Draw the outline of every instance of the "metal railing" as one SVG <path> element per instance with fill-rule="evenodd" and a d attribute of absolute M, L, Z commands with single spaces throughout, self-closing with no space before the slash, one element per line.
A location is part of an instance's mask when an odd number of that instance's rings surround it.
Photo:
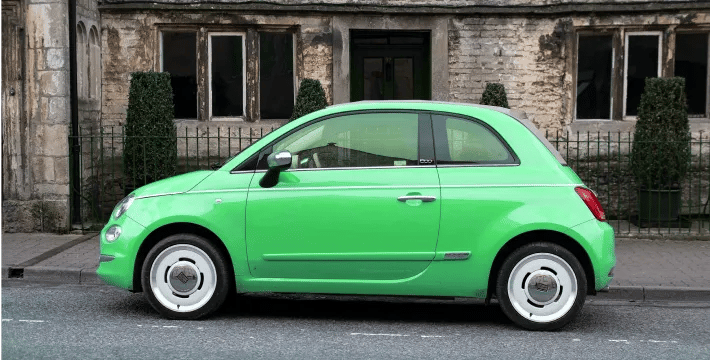
<path fill-rule="evenodd" d="M 691 163 L 687 175 L 680 184 L 680 211 L 677 217 L 670 220 L 654 220 L 639 209 L 639 190 L 630 171 L 630 155 L 633 144 L 633 134 L 619 132 L 575 133 L 547 132 L 546 136 L 584 183 L 596 192 L 609 221 L 618 236 L 643 236 L 652 235 L 690 237 L 700 235 L 710 235 L 710 141 L 695 133 L 691 144 Z M 101 224 L 107 220 L 115 204 L 131 190 L 133 184 L 140 184 L 140 180 L 126 176 L 123 161 L 123 146 L 126 138 L 121 126 L 98 129 L 80 129 L 79 142 L 81 150 L 80 179 L 71 187 L 81 195 L 81 219 L 87 223 Z M 177 137 L 177 162 L 174 175 L 202 169 L 208 169 L 223 162 L 266 134 L 274 128 L 180 128 Z"/>

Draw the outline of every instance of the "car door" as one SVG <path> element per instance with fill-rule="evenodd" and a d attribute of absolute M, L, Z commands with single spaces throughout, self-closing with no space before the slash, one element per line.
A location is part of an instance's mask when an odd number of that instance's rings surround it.
<path fill-rule="evenodd" d="M 265 171 L 258 171 L 250 184 L 246 214 L 246 236 L 248 260 L 252 276 L 259 278 L 384 280 L 403 279 L 415 276 L 425 270 L 434 257 L 439 227 L 440 195 L 438 176 L 433 163 L 433 150 L 430 120 L 413 112 L 389 112 L 353 113 L 317 120 L 297 129 L 273 143 L 261 156 L 260 167 L 268 153 L 286 150 L 292 152 L 292 168 L 280 173 L 278 184 L 270 188 L 263 188 L 258 184 Z M 420 146 L 418 139 L 423 133 L 426 140 Z"/>

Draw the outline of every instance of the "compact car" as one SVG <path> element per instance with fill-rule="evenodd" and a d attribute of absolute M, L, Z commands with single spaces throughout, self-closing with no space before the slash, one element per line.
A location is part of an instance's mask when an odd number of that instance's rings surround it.
<path fill-rule="evenodd" d="M 412 296 L 495 299 L 511 321 L 527 329 L 552 330 L 568 324 L 581 309 L 587 296 L 605 288 L 612 279 L 615 263 L 614 236 L 595 193 L 588 188 L 523 113 L 507 109 L 477 105 L 424 101 L 378 101 L 335 105 L 299 118 L 271 132 L 212 171 L 196 171 L 144 185 L 119 202 L 101 233 L 99 277 L 107 283 L 134 292 L 143 291 L 149 303 L 166 318 L 197 320 L 220 308 L 231 293 L 299 293 Z"/>

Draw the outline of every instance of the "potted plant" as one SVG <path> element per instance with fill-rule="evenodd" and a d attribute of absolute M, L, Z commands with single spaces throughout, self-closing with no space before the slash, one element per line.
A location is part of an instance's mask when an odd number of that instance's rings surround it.
<path fill-rule="evenodd" d="M 126 178 L 124 190 L 127 195 L 134 189 L 146 184 L 175 175 L 177 156 L 177 138 L 176 127 L 173 121 L 174 117 L 174 106 L 172 98 L 172 90 L 169 73 L 145 72 L 133 72 L 131 78 L 126 123 L 124 129 L 125 136 L 123 154 L 124 174 Z"/>
<path fill-rule="evenodd" d="M 497 83 L 487 83 L 486 88 L 482 94 L 481 103 L 483 105 L 497 106 L 500 107 L 509 108 L 506 92 L 503 84 Z"/>
<path fill-rule="evenodd" d="M 324 91 L 319 80 L 309 79 L 302 79 L 298 92 L 295 106 L 290 120 L 294 120 L 310 113 L 324 108 L 327 106 L 327 102 Z"/>
<path fill-rule="evenodd" d="M 689 169 L 691 153 L 690 148 L 690 136 L 685 90 L 685 79 L 678 77 L 673 78 L 647 78 L 638 110 L 630 162 L 630 168 L 639 190 L 639 220 L 655 222 L 671 221 L 679 219 L 681 199 L 681 182 Z"/>

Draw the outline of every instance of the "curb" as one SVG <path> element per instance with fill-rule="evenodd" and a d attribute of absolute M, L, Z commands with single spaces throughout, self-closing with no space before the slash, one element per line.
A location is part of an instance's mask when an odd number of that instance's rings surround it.
<path fill-rule="evenodd" d="M 18 272 L 11 266 L 2 266 L 2 279 L 9 279 L 25 280 L 31 282 L 42 282 L 66 284 L 75 284 L 102 285 L 105 283 L 96 275 L 96 268 L 70 268 L 47 266 L 33 266 L 27 267 Z"/>
<path fill-rule="evenodd" d="M 608 292 L 598 292 L 596 296 L 596 300 L 621 300 L 633 302 L 654 301 L 673 301 L 696 302 L 710 302 L 710 288 L 686 287 L 658 286 L 610 286 Z"/>

